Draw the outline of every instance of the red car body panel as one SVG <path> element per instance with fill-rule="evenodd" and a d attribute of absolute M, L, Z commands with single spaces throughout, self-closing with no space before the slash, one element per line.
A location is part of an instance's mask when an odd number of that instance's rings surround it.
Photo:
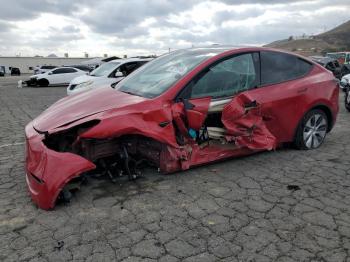
<path fill-rule="evenodd" d="M 266 116 L 263 116 L 260 104 L 252 104 L 255 100 L 248 96 L 244 92 L 233 98 L 231 102 L 224 107 L 222 113 L 222 121 L 227 131 L 226 137 L 227 141 L 234 141 L 236 146 L 242 147 L 246 147 L 253 150 L 271 150 L 277 148 L 277 140 L 275 136 L 271 134 L 265 123 Z M 247 105 L 253 105 L 248 108 L 244 107 Z"/>
<path fill-rule="evenodd" d="M 66 103 L 67 98 L 63 98 L 52 105 L 49 110 L 45 111 L 36 118 L 33 122 L 34 129 L 41 131 L 51 131 L 63 125 L 65 129 L 70 124 L 94 114 L 106 111 L 106 110 L 117 109 L 145 101 L 148 99 L 136 96 L 131 96 L 127 94 L 119 92 L 118 93 L 114 90 L 110 88 L 102 88 L 94 90 L 94 95 L 90 95 L 90 92 L 84 92 L 79 95 L 74 95 L 69 98 L 70 103 Z"/>
<path fill-rule="evenodd" d="M 236 95 L 223 109 L 221 120 L 227 131 L 226 138 L 231 144 L 211 144 L 205 147 L 198 145 L 189 134 L 189 129 L 199 130 L 206 118 L 211 101 L 210 97 L 188 100 L 193 108 L 185 108 L 185 103 L 173 100 L 187 84 L 202 70 L 213 63 L 225 57 L 242 52 L 254 52 L 271 49 L 253 48 L 238 48 L 221 53 L 206 60 L 197 66 L 161 95 L 152 99 L 131 95 L 109 88 L 98 89 L 61 99 L 26 126 L 26 164 L 27 182 L 32 199 L 40 208 L 47 209 L 53 208 L 58 195 L 64 186 L 73 178 L 96 167 L 94 162 L 79 155 L 68 152 L 58 152 L 47 147 L 44 142 L 46 137 L 52 134 L 59 134 L 87 122 L 97 120 L 99 122 L 80 132 L 75 143 L 84 140 L 107 141 L 127 135 L 138 135 L 149 138 L 160 143 L 159 168 L 161 172 L 168 173 L 232 157 L 241 156 L 264 150 L 272 150 L 279 144 L 293 141 L 297 126 L 306 112 L 315 107 L 326 107 L 332 116 L 332 125 L 334 124 L 338 111 L 338 98 L 339 90 L 332 74 L 315 64 L 306 77 L 272 85 L 249 90 Z M 176 138 L 176 129 L 185 137 L 185 144 L 180 144 Z M 246 105 L 256 102 L 254 106 L 246 109 Z"/>
<path fill-rule="evenodd" d="M 38 204 L 40 208 L 47 209 L 53 208 L 57 197 L 61 190 L 67 182 L 84 172 L 94 169 L 95 165 L 91 162 L 78 155 L 70 153 L 59 153 L 49 149 L 42 143 L 43 135 L 38 135 L 36 131 L 32 127 L 28 125 L 25 130 L 27 135 L 26 148 L 26 179 L 32 199 Z"/>
<path fill-rule="evenodd" d="M 211 100 L 211 97 L 204 97 L 206 98 L 192 99 L 191 98 L 190 103 L 194 105 L 194 107 L 195 108 L 186 110 L 186 117 L 188 121 L 188 127 L 193 129 L 195 130 L 199 130 L 202 126 L 204 122 L 207 115 Z"/>

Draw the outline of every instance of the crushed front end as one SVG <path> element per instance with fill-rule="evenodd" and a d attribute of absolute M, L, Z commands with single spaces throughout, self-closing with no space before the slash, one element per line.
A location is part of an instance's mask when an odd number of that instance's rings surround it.
<path fill-rule="evenodd" d="M 137 178 L 141 174 L 140 169 L 145 165 L 158 167 L 161 156 L 162 144 L 152 139 L 135 135 L 128 135 L 120 137 L 97 139 L 99 138 L 86 138 L 82 136 L 90 129 L 98 124 L 100 120 L 91 120 L 79 124 L 64 128 L 52 133 L 36 130 L 32 123 L 28 124 L 25 129 L 26 139 L 26 179 L 31 197 L 38 206 L 43 209 L 50 209 L 54 207 L 57 199 L 70 200 L 66 198 L 75 185 L 78 189 L 81 182 L 91 175 L 101 175 L 109 177 L 114 183 L 119 176 L 128 176 L 130 180 Z"/>
<path fill-rule="evenodd" d="M 38 133 L 33 127 L 32 123 L 30 123 L 25 127 L 26 145 L 26 164 L 25 168 L 26 172 L 26 180 L 32 200 L 42 209 L 50 209 L 54 207 L 56 199 L 68 181 L 69 181 L 83 173 L 93 169 L 96 167 L 94 163 L 78 155 L 68 152 L 58 152 L 49 148 L 44 144 L 45 134 Z"/>

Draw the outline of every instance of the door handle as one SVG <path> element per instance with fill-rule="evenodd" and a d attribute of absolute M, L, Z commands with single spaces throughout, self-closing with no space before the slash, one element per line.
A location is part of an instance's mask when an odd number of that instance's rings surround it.
<path fill-rule="evenodd" d="M 306 86 L 305 88 L 299 89 L 297 92 L 298 94 L 305 93 L 308 89 Z"/>

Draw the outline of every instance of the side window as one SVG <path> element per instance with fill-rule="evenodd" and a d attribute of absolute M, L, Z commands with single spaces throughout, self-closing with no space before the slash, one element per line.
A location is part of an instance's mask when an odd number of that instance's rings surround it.
<path fill-rule="evenodd" d="M 138 63 L 136 62 L 130 62 L 132 63 L 128 63 L 123 66 L 125 66 L 125 70 L 126 74 L 127 75 L 131 73 L 133 71 L 138 67 Z"/>
<path fill-rule="evenodd" d="M 263 51 L 260 53 L 261 65 L 261 84 L 264 85 L 280 83 L 286 81 L 296 79 L 305 75 L 311 70 L 312 64 L 305 61 L 296 56 L 288 54 L 276 52 L 268 51 Z"/>
<path fill-rule="evenodd" d="M 147 63 L 149 61 L 139 61 L 138 63 L 138 67 L 139 67 Z"/>
<path fill-rule="evenodd" d="M 58 68 L 60 69 L 53 70 L 52 73 L 55 74 L 71 73 L 73 73 L 77 72 L 75 69 L 71 68 Z"/>
<path fill-rule="evenodd" d="M 60 74 L 65 73 L 65 72 L 64 68 L 58 68 L 60 69 L 56 69 L 52 71 L 52 74 Z"/>
<path fill-rule="evenodd" d="M 258 53 L 248 53 L 235 56 L 220 62 L 214 66 L 210 67 L 206 73 L 192 82 L 188 88 L 191 88 L 190 97 L 195 98 L 210 96 L 214 98 L 225 97 L 231 96 L 239 92 L 250 89 L 258 85 L 259 81 L 258 76 L 259 76 L 258 67 L 259 56 Z"/>
<path fill-rule="evenodd" d="M 65 73 L 75 73 L 78 71 L 76 69 L 72 68 L 65 68 Z"/>
<path fill-rule="evenodd" d="M 136 63 L 135 66 L 132 71 L 134 71 L 146 63 L 146 61 L 140 61 Z"/>

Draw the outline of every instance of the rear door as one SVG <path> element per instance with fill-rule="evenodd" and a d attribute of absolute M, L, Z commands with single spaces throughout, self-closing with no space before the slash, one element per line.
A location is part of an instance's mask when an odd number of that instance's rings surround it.
<path fill-rule="evenodd" d="M 52 74 L 49 81 L 51 85 L 52 84 L 67 84 L 76 77 L 82 74 L 77 70 L 76 69 L 67 67 L 68 68 L 59 68 L 57 69 L 52 71 Z"/>
<path fill-rule="evenodd" d="M 250 91 L 250 95 L 255 98 L 257 102 L 261 105 L 262 114 L 264 118 L 266 125 L 279 142 L 287 142 L 293 140 L 295 129 L 302 116 L 305 111 L 306 97 L 308 92 L 309 82 L 304 76 L 308 74 L 312 68 L 312 64 L 296 56 L 280 52 L 270 51 L 260 51 L 261 71 L 261 83 L 259 88 Z"/>
<path fill-rule="evenodd" d="M 65 70 L 65 74 L 63 74 L 62 82 L 63 84 L 67 84 L 71 82 L 71 80 L 72 80 L 77 77 L 81 75 L 85 74 L 85 73 L 81 71 L 74 68 L 66 68 Z"/>

